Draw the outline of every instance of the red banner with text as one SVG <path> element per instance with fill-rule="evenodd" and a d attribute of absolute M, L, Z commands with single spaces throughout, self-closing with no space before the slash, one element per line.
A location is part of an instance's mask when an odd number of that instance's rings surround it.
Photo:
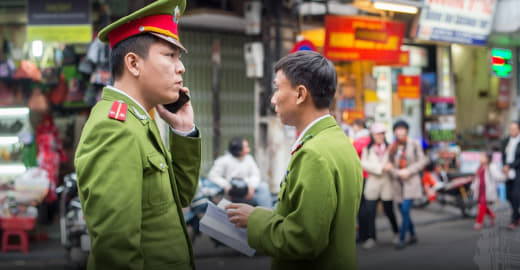
<path fill-rule="evenodd" d="M 356 17 L 334 16 L 330 15 L 325 17 L 325 26 L 326 32 L 324 50 L 324 55 L 331 60 L 344 60 L 348 61 L 359 60 L 383 61 L 398 62 L 401 54 L 400 48 L 405 31 L 406 25 L 400 22 L 362 17 Z"/>

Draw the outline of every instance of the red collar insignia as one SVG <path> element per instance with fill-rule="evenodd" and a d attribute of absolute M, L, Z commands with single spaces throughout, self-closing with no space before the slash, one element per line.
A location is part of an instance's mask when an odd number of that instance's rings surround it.
<path fill-rule="evenodd" d="M 291 151 L 291 155 L 292 155 L 303 146 L 303 145 L 308 139 L 312 138 L 312 134 L 307 134 L 309 135 L 306 135 L 296 147 L 295 149 Z"/>

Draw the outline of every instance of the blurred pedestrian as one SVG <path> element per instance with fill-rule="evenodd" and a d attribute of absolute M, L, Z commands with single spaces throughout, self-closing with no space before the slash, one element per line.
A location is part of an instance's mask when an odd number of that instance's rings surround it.
<path fill-rule="evenodd" d="M 393 177 L 394 199 L 399 203 L 399 207 L 402 217 L 402 226 L 401 224 L 399 243 L 394 247 L 399 250 L 405 248 L 407 244 L 414 244 L 419 241 L 416 235 L 410 213 L 414 199 L 422 198 L 421 176 L 420 173 L 428 162 L 428 158 L 424 154 L 421 143 L 408 137 L 409 126 L 407 122 L 400 120 L 394 124 L 393 129 L 396 140 L 390 147 L 389 152 L 389 158 L 390 162 L 388 166 Z M 405 242 L 407 231 L 410 235 L 408 242 Z"/>
<path fill-rule="evenodd" d="M 362 119 L 357 119 L 353 121 L 352 127 L 353 131 L 352 140 L 353 145 L 360 159 L 362 154 L 363 149 L 371 142 L 370 133 L 366 127 L 366 122 Z M 368 218 L 366 208 L 366 200 L 363 192 L 361 198 L 360 205 L 357 218 L 358 224 L 358 233 L 356 242 L 365 242 L 369 239 L 368 224 Z M 365 189 L 365 182 L 368 175 L 364 170 L 363 172 L 363 190 Z"/>
<path fill-rule="evenodd" d="M 510 225 L 507 227 L 511 230 L 514 230 L 516 226 L 520 225 L 520 211 L 519 213 L 520 202 L 520 147 L 518 147 L 520 140 L 520 124 L 517 122 L 512 122 L 509 127 L 509 137 L 504 140 L 502 147 L 503 170 L 507 179 L 506 184 L 506 195 L 507 199 L 510 203 L 512 210 Z"/>
<path fill-rule="evenodd" d="M 496 185 L 496 177 L 493 173 L 489 166 L 489 164 L 492 159 L 492 152 L 482 152 L 480 158 L 481 163 L 479 168 L 472 183 L 471 187 L 472 193 L 473 191 L 474 200 L 478 202 L 478 214 L 476 220 L 476 222 L 473 227 L 474 230 L 479 230 L 482 228 L 485 215 L 489 215 L 491 219 L 491 225 L 492 227 L 495 223 L 496 216 L 488 206 L 488 202 L 489 203 L 495 202 L 498 196 Z"/>
<path fill-rule="evenodd" d="M 271 101 L 282 123 L 293 126 L 301 134 L 293 146 L 292 154 L 279 195 L 279 201 L 274 211 L 249 206 L 245 204 L 232 204 L 226 207 L 230 221 L 240 227 L 247 227 L 248 242 L 251 247 L 272 257 L 271 269 L 357 269 L 357 261 L 355 239 L 355 222 L 362 190 L 362 169 L 354 148 L 345 134 L 328 111 L 336 91 L 337 77 L 333 64 L 319 53 L 308 51 L 298 51 L 282 58 L 275 65 L 276 76 L 274 81 L 276 89 Z"/>
<path fill-rule="evenodd" d="M 230 191 L 232 191 L 232 180 L 244 181 L 248 189 L 246 193 L 241 201 L 248 201 L 260 206 L 271 208 L 272 206 L 271 197 L 268 184 L 265 182 L 261 181 L 260 172 L 258 167 L 254 159 L 250 154 L 250 149 L 248 141 L 246 139 L 239 137 L 234 137 L 229 143 L 228 152 L 216 160 L 208 175 L 208 179 L 223 189 L 226 195 L 230 196 Z"/>
<path fill-rule="evenodd" d="M 369 174 L 365 181 L 364 194 L 366 200 L 365 207 L 367 217 L 368 233 L 368 238 L 363 244 L 363 248 L 369 249 L 375 246 L 376 240 L 376 232 L 375 223 L 378 201 L 382 200 L 384 212 L 390 222 L 391 228 L 394 234 L 394 244 L 397 244 L 399 240 L 398 233 L 398 227 L 394 211 L 392 179 L 389 173 L 392 169 L 392 165 L 388 163 L 389 158 L 388 145 L 385 139 L 386 128 L 384 124 L 378 123 L 374 123 L 370 129 L 372 139 L 368 146 L 363 150 L 361 162 L 363 169 Z"/>
<path fill-rule="evenodd" d="M 353 132 L 353 134 L 352 138 L 354 147 L 360 158 L 361 154 L 364 148 L 370 143 L 371 139 L 369 130 L 367 129 L 365 121 L 362 119 L 355 119 L 352 126 Z"/>

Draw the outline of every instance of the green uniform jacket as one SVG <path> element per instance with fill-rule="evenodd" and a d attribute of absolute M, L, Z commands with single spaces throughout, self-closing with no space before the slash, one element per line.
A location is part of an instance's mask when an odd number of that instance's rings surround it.
<path fill-rule="evenodd" d="M 162 142 L 157 126 L 137 104 L 127 97 L 106 87 L 103 91 L 103 99 L 95 105 L 83 130 L 75 158 L 75 162 L 80 199 L 91 240 L 91 250 L 88 262 L 88 270 L 115 269 L 194 269 L 194 262 L 191 244 L 186 228 L 181 207 L 189 205 L 196 191 L 199 177 L 201 157 L 200 138 L 180 136 L 170 131 L 170 152 Z M 112 103 L 117 100 L 128 104 L 128 113 L 124 122 L 108 118 Z"/>
<path fill-rule="evenodd" d="M 274 212 L 262 209 L 255 209 L 249 217 L 247 231 L 250 246 L 272 257 L 272 269 L 357 269 L 355 238 L 355 226 L 362 190 L 362 171 L 357 153 L 344 133 L 333 118 L 329 116 L 319 121 L 304 134 L 300 148 L 292 155 L 285 178 L 282 182 L 278 204 Z"/>

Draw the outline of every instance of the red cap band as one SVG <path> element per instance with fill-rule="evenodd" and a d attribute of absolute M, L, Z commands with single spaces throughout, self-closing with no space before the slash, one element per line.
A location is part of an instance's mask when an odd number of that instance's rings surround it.
<path fill-rule="evenodd" d="M 124 24 L 108 33 L 108 37 L 111 49 L 116 45 L 116 44 L 125 39 L 134 35 L 147 32 L 153 32 L 161 34 L 167 36 L 175 38 L 177 40 L 179 40 L 178 35 L 178 31 L 177 24 L 173 20 L 173 15 L 159 14 L 161 15 L 155 15 L 149 16 L 134 20 L 128 23 Z"/>

